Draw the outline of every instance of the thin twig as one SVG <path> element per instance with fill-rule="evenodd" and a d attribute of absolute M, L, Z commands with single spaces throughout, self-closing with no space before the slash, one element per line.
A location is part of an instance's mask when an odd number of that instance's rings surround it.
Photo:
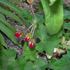
<path fill-rule="evenodd" d="M 26 31 L 26 32 L 30 30 L 32 28 L 33 24 L 31 24 L 27 30 Z"/>
<path fill-rule="evenodd" d="M 33 15 L 35 15 L 32 3 L 30 6 L 32 14 Z"/>

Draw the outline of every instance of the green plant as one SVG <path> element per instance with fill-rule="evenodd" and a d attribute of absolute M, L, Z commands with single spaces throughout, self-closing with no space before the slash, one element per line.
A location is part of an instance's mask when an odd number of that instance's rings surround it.
<path fill-rule="evenodd" d="M 65 12 L 64 13 L 64 19 L 63 18 L 63 4 L 62 0 L 40 0 L 39 7 L 40 5 L 41 10 L 35 11 L 33 9 L 32 3 L 28 5 L 31 7 L 31 11 L 33 12 L 29 12 L 29 11 L 23 8 L 23 9 L 18 7 L 14 4 L 10 3 L 12 2 L 12 0 L 10 0 L 11 2 L 8 2 L 8 0 L 0 0 L 0 58 L 0 70 L 69 70 L 70 68 L 70 44 L 69 46 L 70 40 L 70 24 L 68 20 L 70 19 L 70 17 L 68 13 L 70 13 L 68 9 L 64 8 Z M 14 46 L 14 48 L 12 44 L 12 46 L 15 50 L 10 49 L 6 49 L 2 48 L 3 46 L 7 47 L 7 43 L 5 41 L 5 36 L 7 37 L 13 42 Z M 11 23 L 13 21 L 15 22 L 16 20 L 18 27 L 19 25 L 21 30 L 24 24 L 26 28 L 24 29 L 20 32 L 20 30 L 18 30 L 11 25 Z M 9 17 L 7 20 L 6 17 Z M 16 55 L 16 60 L 15 57 L 15 53 Z M 10 17 L 12 20 L 12 21 L 11 22 Z M 31 13 L 33 14 L 31 15 L 30 13 Z M 64 21 L 64 25 L 63 22 L 63 20 Z M 10 22 L 7 21 L 9 20 Z M 21 34 L 23 33 L 24 35 Z M 26 0 L 22 0 L 24 1 Z M 42 10 L 42 14 L 41 12 Z M 43 12 L 44 10 L 44 14 Z"/>
<path fill-rule="evenodd" d="M 29 14 L 30 14 L 27 10 L 23 10 L 17 7 L 15 6 L 17 5 L 12 4 L 9 2 L 5 0 L 0 0 L 0 30 L 1 36 L 3 36 L 2 33 L 3 32 L 13 43 L 18 44 L 18 42 L 17 42 L 15 37 L 14 36 L 14 35 L 16 31 L 15 27 L 14 29 L 12 25 L 11 27 L 11 24 L 6 20 L 5 16 L 9 17 L 10 18 L 14 20 L 12 21 L 16 21 L 19 25 L 23 25 L 24 21 L 25 22 L 28 22 L 26 21 L 27 19 L 29 24 L 29 20 L 31 19 L 31 14 L 30 17 L 26 15 Z M 2 44 L 3 46 L 3 43 L 1 43 Z M 2 40 L 1 38 L 0 40 Z M 14 12 L 15 12 L 15 13 L 14 14 Z M 21 12 L 21 13 L 20 14 L 20 12 Z M 3 40 L 4 40 L 4 39 L 3 38 Z M 6 45 L 4 45 L 4 46 L 5 46 Z"/>
<path fill-rule="evenodd" d="M 43 8 L 45 16 L 45 23 L 47 28 L 47 32 L 52 35 L 58 33 L 60 30 L 63 24 L 63 2 L 60 0 L 46 0 L 48 1 L 44 0 L 41 0 L 41 1 Z"/>

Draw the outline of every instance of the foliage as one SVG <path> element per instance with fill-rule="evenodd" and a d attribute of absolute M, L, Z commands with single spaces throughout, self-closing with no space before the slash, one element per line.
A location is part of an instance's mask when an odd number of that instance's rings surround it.
<path fill-rule="evenodd" d="M 52 5 L 49 4 L 49 1 L 46 2 L 45 0 L 41 0 L 42 3 L 45 16 L 45 23 L 47 28 L 47 32 L 52 35 L 58 33 L 61 28 L 63 24 L 63 5 L 61 0 L 57 1 L 59 0 L 55 0 L 56 2 Z M 52 3 L 54 2 L 50 0 L 51 4 Z M 56 18 L 56 19 L 55 20 L 55 18 Z M 52 25 L 52 26 L 51 27 L 51 25 Z"/>
<path fill-rule="evenodd" d="M 55 70 L 69 70 L 70 68 L 70 61 L 69 63 L 70 55 L 69 57 L 70 51 L 70 45 L 67 45 L 68 40 L 70 40 L 70 14 L 69 16 L 70 10 L 64 7 L 64 8 L 63 7 L 62 0 L 40 0 L 40 1 L 39 5 L 41 9 L 39 9 L 39 10 L 35 12 L 32 10 L 31 10 L 32 12 L 29 11 L 29 10 L 22 8 L 18 7 L 15 3 L 16 2 L 17 4 L 21 2 L 25 2 L 21 0 L 14 0 L 16 1 L 11 0 L 7 1 L 9 0 L 0 0 L 0 58 L 1 56 L 0 61 L 0 70 L 52 70 L 50 69 Z M 32 29 L 30 29 L 30 32 L 32 32 L 31 39 L 34 39 L 39 38 L 40 40 L 40 42 L 39 43 L 35 43 L 35 48 L 31 49 L 31 47 L 30 49 L 27 42 L 26 41 L 24 45 L 22 45 L 21 46 L 20 41 L 17 40 L 20 40 L 15 37 L 15 32 L 17 31 L 15 27 L 11 24 L 12 21 L 15 22 L 15 20 L 17 25 L 22 27 L 24 24 L 27 28 L 25 29 L 29 29 L 30 26 L 32 26 Z M 16 48 L 21 49 L 22 47 L 23 51 L 22 53 L 16 60 L 15 57 L 17 53 L 15 50 L 11 49 L 9 49 L 5 39 L 6 36 L 14 45 L 18 45 L 18 47 Z M 58 59 L 54 57 L 53 56 L 54 47 L 55 48 L 61 48 L 59 47 L 64 48 L 66 48 L 67 54 L 63 55 L 60 59 Z M 39 52 L 41 55 L 41 53 L 43 54 L 44 52 L 47 53 L 41 56 L 40 57 Z M 64 19 L 63 16 L 63 9 L 64 9 Z M 52 58 L 49 58 L 48 55 L 51 56 L 52 56 Z M 25 35 L 23 35 L 23 38 L 25 38 Z M 4 47 L 8 48 L 6 49 L 2 48 Z M 42 13 L 40 12 L 41 10 L 42 12 Z M 65 40 L 63 39 L 64 37 L 65 39 Z M 24 29 L 23 32 L 24 34 Z M 30 4 L 29 6 L 31 6 Z"/>
<path fill-rule="evenodd" d="M 10 2 L 2 0 L 0 0 L 0 5 L 1 3 L 0 10 L 0 18 L 1 16 L 0 21 L 0 32 L 2 32 L 10 39 L 16 44 L 18 44 L 18 43 L 15 38 L 14 35 L 16 31 L 15 27 L 14 29 L 12 25 L 11 27 L 11 25 L 5 18 L 5 16 L 9 17 L 15 21 L 18 22 L 19 25 L 23 25 L 24 21 L 28 19 L 28 23 L 31 18 L 31 15 L 30 17 L 26 16 L 30 13 L 26 10 L 23 10 L 17 7 L 13 4 L 10 3 Z M 16 13 L 13 13 L 14 12 Z M 21 13 L 20 14 L 20 12 L 21 12 Z M 16 14 L 17 14 L 17 15 L 16 16 Z"/>

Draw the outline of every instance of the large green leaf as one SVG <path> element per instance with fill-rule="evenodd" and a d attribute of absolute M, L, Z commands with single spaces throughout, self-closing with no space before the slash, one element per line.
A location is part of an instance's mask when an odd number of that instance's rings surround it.
<path fill-rule="evenodd" d="M 57 34 L 58 35 L 49 36 L 47 35 L 45 26 L 42 24 L 41 25 L 40 23 L 39 28 L 37 31 L 37 36 L 39 36 L 39 37 L 41 41 L 41 42 L 37 44 L 36 49 L 41 52 L 45 50 L 48 54 L 52 54 L 55 47 L 59 47 L 60 39 L 59 37 L 61 36 L 61 33 Z"/>
<path fill-rule="evenodd" d="M 36 32 L 37 36 L 40 38 L 41 42 L 36 45 L 36 50 L 40 51 L 41 52 L 45 50 L 48 54 L 52 54 L 55 47 L 59 47 L 58 44 L 59 46 L 60 38 L 59 37 L 61 33 L 58 34 L 53 36 L 48 36 L 46 30 L 46 28 L 41 22 L 38 26 L 38 28 Z"/>
<path fill-rule="evenodd" d="M 56 0 L 56 2 L 51 6 L 49 5 L 49 1 L 47 0 L 48 1 L 44 0 L 41 0 L 41 1 L 43 8 L 45 16 L 45 22 L 48 33 L 51 35 L 55 34 L 59 32 L 63 24 L 63 7 L 62 0 Z"/>

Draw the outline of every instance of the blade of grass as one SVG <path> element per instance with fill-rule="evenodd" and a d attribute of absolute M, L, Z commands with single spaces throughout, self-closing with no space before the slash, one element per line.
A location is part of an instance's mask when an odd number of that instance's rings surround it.
<path fill-rule="evenodd" d="M 14 28 L 9 24 L 11 23 L 8 23 L 5 19 L 5 18 L 1 13 L 0 15 L 1 19 L 0 17 L 0 22 L 2 22 L 10 29 L 15 32 L 16 31 L 15 28 Z"/>
<path fill-rule="evenodd" d="M 6 47 L 7 47 L 7 45 L 4 39 L 4 38 L 0 32 L 0 44 Z"/>
<path fill-rule="evenodd" d="M 30 12 L 24 9 L 25 10 L 21 9 L 15 5 L 7 1 L 1 0 L 0 1 L 0 3 L 4 5 L 5 6 L 9 7 L 11 10 L 16 12 L 16 14 L 18 14 L 20 18 L 24 21 L 26 21 L 27 19 L 27 22 L 29 18 L 30 20 L 32 18 Z"/>
<path fill-rule="evenodd" d="M 5 33 L 7 37 L 11 40 L 12 40 L 13 43 L 17 44 L 16 37 L 15 39 L 14 32 L 10 30 L 7 26 L 5 26 L 3 22 L 0 22 L 0 30 L 4 33 Z"/>
<path fill-rule="evenodd" d="M 16 21 L 17 21 L 19 25 L 24 23 L 23 22 L 18 16 L 17 16 L 11 12 L 7 10 L 2 8 L 1 6 L 0 8 L 0 12 L 5 15 L 10 17 Z"/>

